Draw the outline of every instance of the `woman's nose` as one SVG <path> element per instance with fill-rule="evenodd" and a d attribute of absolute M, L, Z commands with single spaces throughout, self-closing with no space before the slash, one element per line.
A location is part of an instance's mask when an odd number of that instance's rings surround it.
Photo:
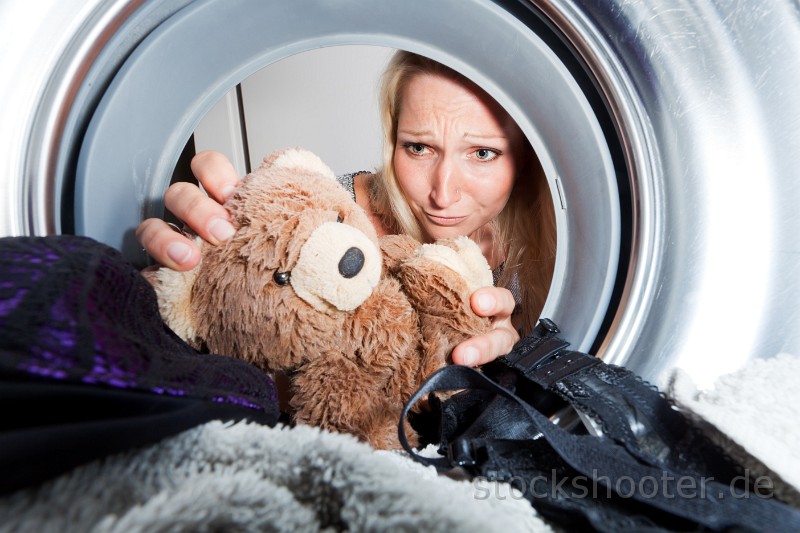
<path fill-rule="evenodd" d="M 442 208 L 446 208 L 460 200 L 460 175 L 456 165 L 451 161 L 446 158 L 442 158 L 436 164 L 432 178 L 431 198 L 438 207 Z"/>

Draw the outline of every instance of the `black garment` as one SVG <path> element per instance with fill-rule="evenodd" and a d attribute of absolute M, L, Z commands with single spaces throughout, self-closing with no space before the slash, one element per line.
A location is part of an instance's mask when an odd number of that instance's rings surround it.
<path fill-rule="evenodd" d="M 0 401 L 3 407 L 0 426 L 0 494 L 40 482 L 96 458 L 154 442 L 210 420 L 251 420 L 274 426 L 279 416 L 276 391 L 271 378 L 253 365 L 228 357 L 198 353 L 178 338 L 160 319 L 155 293 L 149 283 L 113 249 L 87 238 L 71 236 L 0 238 Z"/>
<path fill-rule="evenodd" d="M 439 443 L 440 457 L 419 456 L 406 441 L 404 424 L 399 426 L 400 441 L 415 460 L 445 471 L 458 468 L 480 484 L 490 480 L 506 481 L 521 491 L 542 516 L 568 531 L 630 532 L 800 532 L 800 511 L 774 498 L 770 490 L 749 480 L 745 466 L 734 462 L 679 410 L 675 409 L 659 391 L 625 368 L 608 364 L 588 354 L 570 350 L 568 342 L 558 336 L 558 328 L 550 319 L 542 319 L 533 333 L 520 341 L 510 353 L 482 367 L 482 371 L 454 364 L 437 370 L 406 403 L 404 416 L 417 401 L 435 391 L 460 391 L 444 399 L 428 398 L 431 411 L 415 428 L 423 434 L 423 441 Z M 567 405 L 584 415 L 601 434 L 597 436 L 580 430 L 570 431 L 550 419 L 550 414 L 569 415 L 562 407 Z"/>

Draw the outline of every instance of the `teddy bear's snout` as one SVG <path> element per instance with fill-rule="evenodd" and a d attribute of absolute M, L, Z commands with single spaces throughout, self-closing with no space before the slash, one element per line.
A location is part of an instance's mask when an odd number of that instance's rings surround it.
<path fill-rule="evenodd" d="M 313 231 L 302 248 L 297 263 L 292 270 L 290 281 L 295 293 L 302 299 L 317 309 L 323 311 L 339 310 L 350 311 L 362 304 L 371 294 L 380 279 L 382 264 L 381 254 L 377 245 L 359 230 L 347 224 L 330 222 L 321 225 Z"/>

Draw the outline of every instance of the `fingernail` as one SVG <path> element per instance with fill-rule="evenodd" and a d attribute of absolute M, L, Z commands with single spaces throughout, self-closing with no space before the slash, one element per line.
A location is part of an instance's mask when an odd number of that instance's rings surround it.
<path fill-rule="evenodd" d="M 477 296 L 477 303 L 479 308 L 484 311 L 489 311 L 495 306 L 496 302 L 494 297 L 489 294 L 481 294 Z"/>
<path fill-rule="evenodd" d="M 473 347 L 468 347 L 463 350 L 463 355 L 462 360 L 464 365 L 471 366 L 475 365 L 478 361 L 479 354 L 477 349 Z"/>
<path fill-rule="evenodd" d="M 217 217 L 211 221 L 208 227 L 209 233 L 219 242 L 225 241 L 231 238 L 234 234 L 235 230 L 231 223 L 224 219 Z"/>
<path fill-rule="evenodd" d="M 166 252 L 168 257 L 178 264 L 183 264 L 189 260 L 193 252 L 192 248 L 188 244 L 181 242 L 176 242 L 168 245 Z"/>
<path fill-rule="evenodd" d="M 231 185 L 223 188 L 221 192 L 223 199 L 228 199 L 234 192 L 236 188 L 235 186 Z"/>

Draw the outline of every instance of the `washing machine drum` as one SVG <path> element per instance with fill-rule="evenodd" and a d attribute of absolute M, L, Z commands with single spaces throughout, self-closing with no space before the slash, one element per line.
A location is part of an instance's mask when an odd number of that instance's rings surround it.
<path fill-rule="evenodd" d="M 595 2 L 522 0 L 376 0 L 361 2 L 231 0 L 97 1 L 76 7 L 54 2 L 46 15 L 25 15 L 22 1 L 9 3 L 2 9 L 19 11 L 24 17 L 2 16 L 3 34 L 20 37 L 1 68 L 15 73 L 15 84 L 4 82 L 2 90 L 10 115 L 1 128 L 8 179 L 4 186 L 2 234 L 79 233 L 120 248 L 134 262 L 142 257 L 132 231 L 143 218 L 163 214 L 162 197 L 179 154 L 202 117 L 220 97 L 256 70 L 292 55 L 319 47 L 356 44 L 401 48 L 428 55 L 466 74 L 493 95 L 516 119 L 540 157 L 556 206 L 558 245 L 555 276 L 544 313 L 556 321 L 577 349 L 595 351 L 609 362 L 623 364 L 659 384 L 678 366 L 703 385 L 755 358 L 800 351 L 800 188 L 794 174 L 800 166 L 800 101 L 792 96 L 800 76 L 800 14 L 792 1 L 726 3 L 714 1 Z"/>

